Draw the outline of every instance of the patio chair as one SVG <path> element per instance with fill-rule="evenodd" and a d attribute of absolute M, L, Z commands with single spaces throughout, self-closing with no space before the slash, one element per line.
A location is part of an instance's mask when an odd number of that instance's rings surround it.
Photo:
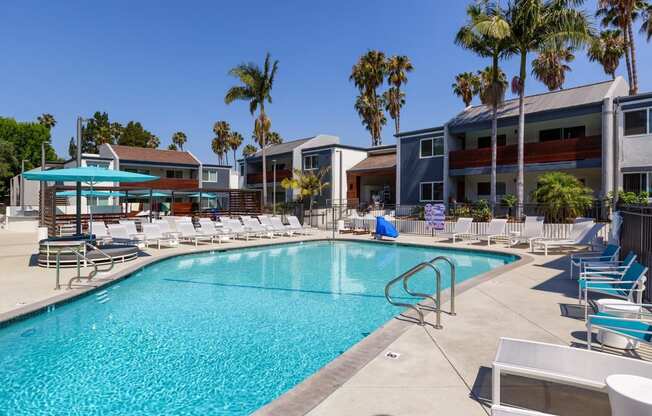
<path fill-rule="evenodd" d="M 597 224 L 591 221 L 583 221 L 572 224 L 571 233 L 568 239 L 554 239 L 550 240 L 546 239 L 538 239 L 532 240 L 532 247 L 531 251 L 535 252 L 537 248 L 542 248 L 546 257 L 550 248 L 557 248 L 561 249 L 568 248 L 574 248 L 591 246 L 596 238 L 598 233 L 604 226 L 604 224 Z"/>
<path fill-rule="evenodd" d="M 304 226 L 301 224 L 296 216 L 287 216 L 286 218 L 288 222 L 289 226 L 292 230 L 295 233 L 303 235 L 308 235 L 312 234 L 312 227 L 308 226 Z"/>
<path fill-rule="evenodd" d="M 465 237 L 470 237 L 474 235 L 471 231 L 473 222 L 473 218 L 460 217 L 455 224 L 453 231 L 450 233 L 439 233 L 435 235 L 438 237 L 443 237 L 448 239 L 452 239 L 453 243 L 455 243 L 457 238 L 463 239 Z"/>
<path fill-rule="evenodd" d="M 220 229 L 216 228 L 215 223 L 208 218 L 200 218 L 198 224 L 198 232 L 205 235 L 211 236 L 213 243 L 216 238 L 219 243 L 224 241 L 228 241 L 229 237 L 228 230 Z"/>
<path fill-rule="evenodd" d="M 231 235 L 235 238 L 244 238 L 247 242 L 251 234 L 242 224 L 239 219 L 221 218 L 221 222 L 225 228 L 228 228 Z"/>
<path fill-rule="evenodd" d="M 644 377 L 652 379 L 652 363 L 646 361 L 561 345 L 501 337 L 493 365 L 492 400 L 492 412 L 494 407 L 499 411 L 506 406 L 501 404 L 501 374 L 509 374 L 529 378 L 553 382 L 606 393 L 606 377 L 613 374 L 626 374 Z M 523 413 L 496 413 L 500 415 Z M 537 415 L 537 413 L 524 413 L 528 415 Z"/>
<path fill-rule="evenodd" d="M 486 233 L 481 234 L 477 234 L 472 237 L 482 241 L 487 241 L 487 245 L 490 246 L 492 239 L 496 242 L 499 240 L 501 240 L 509 242 L 509 236 L 506 231 L 507 219 L 497 219 L 493 218 L 489 223 Z"/>
<path fill-rule="evenodd" d="M 166 236 L 161 229 L 160 225 L 155 223 L 144 223 L 142 227 L 145 238 L 144 243 L 146 248 L 151 244 L 156 244 L 158 249 L 160 250 L 162 244 L 169 247 L 177 247 L 179 243 L 178 239 L 174 236 Z"/>
<path fill-rule="evenodd" d="M 283 235 L 292 236 L 294 232 L 292 227 L 283 223 L 280 217 L 276 216 L 277 217 L 271 217 L 269 218 L 270 224 L 275 230 Z"/>
<path fill-rule="evenodd" d="M 136 226 L 135 221 L 129 220 L 120 220 L 119 223 L 125 227 L 127 231 L 127 232 L 133 239 L 143 241 L 145 237 L 143 233 L 139 233 Z"/>
<path fill-rule="evenodd" d="M 570 278 L 573 279 L 573 269 L 578 267 L 578 273 L 582 274 L 582 265 L 588 262 L 594 263 L 595 262 L 611 262 L 616 260 L 620 251 L 620 246 L 613 244 L 609 244 L 602 252 L 586 252 L 571 254 L 570 257 Z"/>
<path fill-rule="evenodd" d="M 191 222 L 187 221 L 180 221 L 176 223 L 177 230 L 180 234 L 179 235 L 179 241 L 184 242 L 189 242 L 194 243 L 197 248 L 199 241 L 206 242 L 213 242 L 212 237 L 208 236 L 202 234 L 197 232 Z"/>
<path fill-rule="evenodd" d="M 592 347 L 592 339 L 593 329 L 596 329 L 616 334 L 626 338 L 636 343 L 640 342 L 645 344 L 652 345 L 652 315 L 649 311 L 652 306 L 651 304 L 632 304 L 627 306 L 640 307 L 641 311 L 638 318 L 627 318 L 609 313 L 609 305 L 605 304 L 606 307 L 604 312 L 599 312 L 593 315 L 589 315 L 586 322 L 587 332 L 587 347 L 590 351 Z M 600 337 L 597 337 L 602 349 L 604 347 Z"/>
<path fill-rule="evenodd" d="M 532 250 L 532 244 L 533 240 L 544 238 L 544 217 L 536 216 L 526 216 L 520 234 L 511 234 L 509 246 L 513 246 L 517 244 L 528 244 L 530 251 Z"/>
<path fill-rule="evenodd" d="M 267 227 L 261 224 L 258 219 L 252 218 L 247 218 L 243 218 L 243 222 L 245 229 L 249 231 L 254 235 L 260 237 L 274 238 L 274 233 Z"/>
<path fill-rule="evenodd" d="M 107 244 L 112 242 L 112 238 L 108 232 L 108 229 L 103 221 L 92 221 L 91 225 L 94 237 L 96 241 L 102 244 Z"/>
<path fill-rule="evenodd" d="M 173 231 L 170 225 L 170 222 L 164 219 L 155 219 L 154 218 L 153 223 L 159 225 L 159 227 L 164 236 L 169 237 L 178 237 L 179 233 L 175 231 Z"/>
<path fill-rule="evenodd" d="M 630 251 L 625 259 L 621 262 L 610 262 L 607 264 L 602 265 L 594 264 L 585 265 L 584 270 L 579 276 L 578 281 L 578 302 L 581 303 L 582 294 L 587 280 L 598 282 L 599 281 L 620 281 L 624 279 L 627 272 L 630 268 L 635 263 L 637 256 L 634 252 Z"/>
<path fill-rule="evenodd" d="M 117 244 L 136 245 L 139 247 L 143 247 L 144 243 L 143 239 L 134 239 L 132 235 L 128 233 L 127 229 L 124 225 L 120 224 L 108 224 L 108 231 L 111 237 L 113 242 Z"/>
<path fill-rule="evenodd" d="M 642 294 L 645 289 L 646 275 L 648 268 L 635 261 L 625 272 L 620 279 L 607 279 L 601 278 L 596 280 L 582 279 L 579 281 L 580 289 L 584 294 L 585 308 L 585 319 L 588 313 L 588 292 L 603 294 L 627 300 L 636 303 L 641 303 Z"/>

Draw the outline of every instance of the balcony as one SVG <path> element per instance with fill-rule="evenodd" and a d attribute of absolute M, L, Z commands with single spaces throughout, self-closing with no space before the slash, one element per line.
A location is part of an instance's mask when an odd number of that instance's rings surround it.
<path fill-rule="evenodd" d="M 251 185 L 252 184 L 261 184 L 263 181 L 263 176 L 262 172 L 258 173 L 247 174 L 247 184 Z M 276 172 L 276 177 L 277 183 L 284 179 L 292 177 L 292 171 L 285 169 L 281 170 L 279 168 Z M 267 171 L 267 182 L 269 183 L 273 181 L 273 171 Z"/>
<path fill-rule="evenodd" d="M 199 183 L 197 179 L 190 179 L 168 178 L 161 178 L 153 181 L 144 182 L 128 183 L 123 183 L 120 185 L 125 187 L 144 188 L 148 188 L 169 190 L 182 189 L 199 189 Z"/>
<path fill-rule="evenodd" d="M 525 144 L 524 154 L 525 164 L 570 161 L 601 158 L 601 136 L 586 137 Z M 450 169 L 458 169 L 491 166 L 491 148 L 481 148 L 479 149 L 458 150 L 449 152 L 449 159 Z M 497 147 L 497 165 L 513 165 L 517 164 L 518 149 L 517 144 Z"/>

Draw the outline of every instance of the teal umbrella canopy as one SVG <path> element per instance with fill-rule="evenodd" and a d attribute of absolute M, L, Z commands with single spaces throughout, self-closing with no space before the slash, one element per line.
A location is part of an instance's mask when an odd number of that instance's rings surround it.
<path fill-rule="evenodd" d="M 150 194 L 148 191 L 144 191 L 140 190 L 139 191 L 129 192 L 128 196 L 131 198 L 131 197 L 138 198 L 149 198 Z M 171 196 L 171 194 L 167 192 L 159 191 L 152 191 L 151 196 L 156 198 L 157 197 L 167 197 Z"/>
<path fill-rule="evenodd" d="M 97 167 L 79 167 L 75 168 L 56 169 L 34 172 L 27 172 L 23 174 L 24 178 L 29 180 L 48 181 L 66 181 L 90 183 L 105 182 L 144 182 L 159 179 L 157 176 L 134 173 Z"/>
<path fill-rule="evenodd" d="M 205 193 L 194 193 L 187 195 L 188 197 L 197 198 L 201 197 L 202 198 L 217 198 L 217 195 L 213 193 L 209 193 L 207 192 Z"/>
<path fill-rule="evenodd" d="M 81 196 L 86 197 L 124 197 L 126 194 L 122 192 L 110 191 L 81 190 Z M 76 196 L 76 191 L 60 191 L 55 194 L 59 197 L 72 197 Z"/>

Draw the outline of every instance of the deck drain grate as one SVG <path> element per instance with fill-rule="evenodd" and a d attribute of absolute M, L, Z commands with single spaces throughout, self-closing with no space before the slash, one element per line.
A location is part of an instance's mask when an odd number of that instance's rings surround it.
<path fill-rule="evenodd" d="M 395 360 L 400 359 L 398 358 L 402 355 L 400 353 L 391 351 L 387 351 L 385 354 L 385 357 L 389 359 Z"/>

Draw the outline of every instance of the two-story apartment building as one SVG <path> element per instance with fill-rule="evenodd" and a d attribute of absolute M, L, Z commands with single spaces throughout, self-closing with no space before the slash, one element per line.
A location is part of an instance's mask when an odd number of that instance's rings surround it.
<path fill-rule="evenodd" d="M 652 144 L 644 139 L 649 132 L 649 110 L 644 110 L 652 101 L 652 97 L 624 97 L 628 91 L 627 83 L 620 77 L 613 80 L 525 97 L 525 198 L 528 202 L 541 172 L 562 171 L 574 175 L 594 191 L 596 197 L 603 197 L 619 185 L 625 169 L 639 174 L 645 162 L 631 153 L 649 154 Z M 429 202 L 472 201 L 489 198 L 491 166 L 491 109 L 483 105 L 467 108 L 441 127 L 404 133 L 397 136 L 398 169 L 397 178 L 399 193 L 398 202 L 402 204 L 419 204 Z M 518 114 L 518 99 L 505 101 L 499 110 L 497 162 L 497 195 L 516 194 Z M 621 136 L 626 129 L 630 132 L 631 142 Z M 644 134 L 642 128 L 644 122 L 648 123 Z M 646 121 L 641 121 L 642 114 L 647 114 Z M 652 161 L 647 155 L 648 166 Z"/>
<path fill-rule="evenodd" d="M 616 162 L 616 187 L 625 191 L 638 193 L 647 192 L 652 196 L 652 93 L 647 93 L 634 96 L 620 97 L 615 100 L 616 128 L 616 134 L 617 140 L 615 144 Z"/>

